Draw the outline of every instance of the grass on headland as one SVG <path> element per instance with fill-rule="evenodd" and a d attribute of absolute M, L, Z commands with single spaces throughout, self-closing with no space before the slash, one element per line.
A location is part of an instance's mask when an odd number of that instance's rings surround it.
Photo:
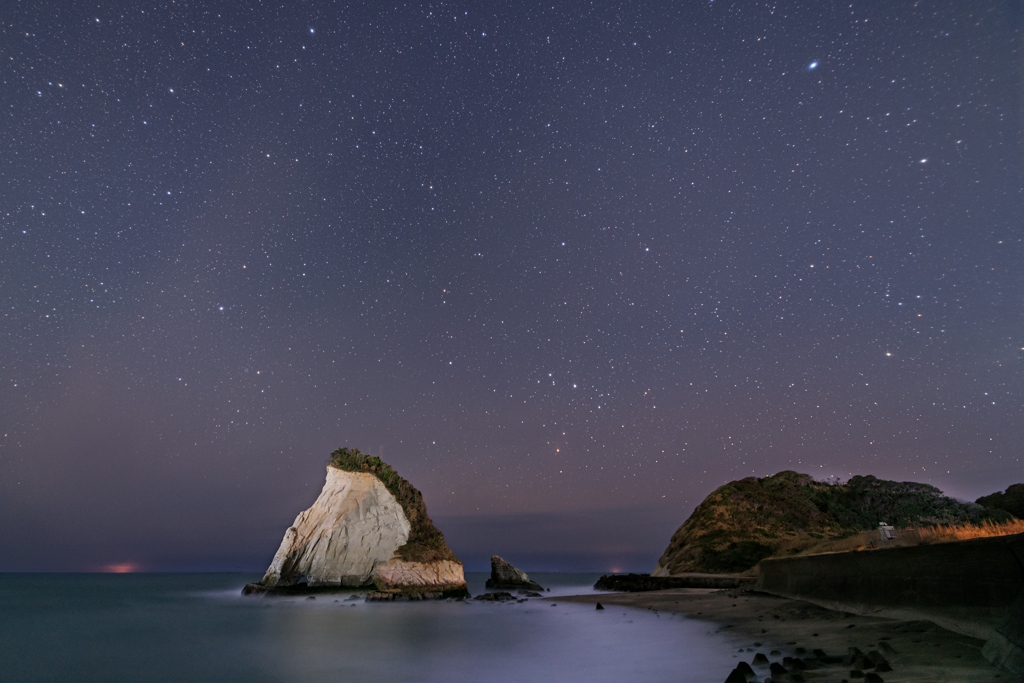
<path fill-rule="evenodd" d="M 787 553 L 784 549 L 778 556 L 804 555 L 869 550 L 935 544 L 974 539 L 1004 536 L 1024 533 L 1024 520 L 1015 519 L 1001 522 L 985 521 L 979 523 L 945 524 L 907 528 L 896 528 L 891 533 L 892 538 L 883 540 L 879 531 L 869 531 L 861 532 L 842 538 L 825 540 L 804 549 L 796 549 Z"/>
<path fill-rule="evenodd" d="M 1010 521 L 1000 522 L 984 522 L 980 524 L 948 525 L 938 525 L 917 530 L 922 543 L 936 543 L 1011 535 L 1024 533 L 1024 520 L 1016 519 Z"/>
<path fill-rule="evenodd" d="M 370 473 L 377 477 L 389 492 L 394 496 L 401 506 L 411 526 L 410 535 L 406 544 L 395 552 L 401 559 L 412 562 L 431 562 L 444 560 L 459 561 L 448 546 L 442 533 L 433 524 L 428 514 L 421 493 L 379 457 L 362 453 L 358 449 L 340 448 L 331 454 L 329 463 L 331 467 L 345 471 Z"/>

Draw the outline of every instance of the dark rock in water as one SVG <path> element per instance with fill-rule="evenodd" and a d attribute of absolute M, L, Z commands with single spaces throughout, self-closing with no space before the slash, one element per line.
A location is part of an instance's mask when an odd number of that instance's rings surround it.
<path fill-rule="evenodd" d="M 596 610 L 603 610 L 605 609 L 601 603 L 599 602 L 597 603 L 596 604 Z"/>
<path fill-rule="evenodd" d="M 730 672 L 730 673 L 725 680 L 725 683 L 747 683 L 747 677 L 737 668 Z"/>
<path fill-rule="evenodd" d="M 757 652 L 752 660 L 754 665 L 759 666 L 766 666 L 769 662 L 768 658 L 763 653 Z"/>
<path fill-rule="evenodd" d="M 801 658 L 788 656 L 783 658 L 783 665 L 791 669 L 798 670 L 804 670 L 808 668 L 806 663 Z"/>
<path fill-rule="evenodd" d="M 854 658 L 851 664 L 853 668 L 864 670 L 869 670 L 875 668 L 875 664 L 863 654 Z"/>
<path fill-rule="evenodd" d="M 395 602 L 414 601 L 435 600 L 444 599 L 450 597 L 466 597 L 464 596 L 450 596 L 441 591 L 433 592 L 378 592 L 374 591 L 367 594 L 365 598 L 367 602 Z"/>
<path fill-rule="evenodd" d="M 245 595 L 255 595 L 266 594 L 268 591 L 267 587 L 259 583 L 248 583 L 243 587 L 242 594 Z"/>
<path fill-rule="evenodd" d="M 865 683 L 884 683 L 884 681 L 881 677 L 874 673 L 867 673 L 865 676 Z"/>
<path fill-rule="evenodd" d="M 528 575 L 495 554 L 491 559 L 491 575 L 485 584 L 487 588 L 518 589 L 520 588 L 538 591 L 544 590 L 540 585 L 530 579 Z"/>
<path fill-rule="evenodd" d="M 756 676 L 756 674 L 750 665 L 742 661 L 736 666 L 736 670 L 741 672 L 744 676 L 748 678 L 752 678 Z"/>
<path fill-rule="evenodd" d="M 785 675 L 789 673 L 787 669 L 782 665 L 776 662 L 772 662 L 770 665 L 770 671 L 773 678 L 780 676 Z"/>
<path fill-rule="evenodd" d="M 850 670 L 850 678 L 855 678 L 857 679 L 865 677 L 865 673 L 861 670 L 857 669 Z"/>
<path fill-rule="evenodd" d="M 892 669 L 890 664 L 880 652 L 873 650 L 868 653 L 867 658 L 873 663 L 876 672 L 890 672 Z"/>
<path fill-rule="evenodd" d="M 614 574 L 601 576 L 594 585 L 594 589 L 621 592 L 640 592 L 678 588 L 703 588 L 724 589 L 735 588 L 753 585 L 756 579 L 747 577 L 721 576 L 656 576 L 629 573 L 631 574 Z"/>
<path fill-rule="evenodd" d="M 525 590 L 520 590 L 516 593 L 520 596 L 527 597 L 542 597 L 541 593 L 535 591 Z"/>
<path fill-rule="evenodd" d="M 482 601 L 504 602 L 516 600 L 509 592 L 493 592 L 491 593 L 486 593 L 476 596 L 473 600 Z"/>

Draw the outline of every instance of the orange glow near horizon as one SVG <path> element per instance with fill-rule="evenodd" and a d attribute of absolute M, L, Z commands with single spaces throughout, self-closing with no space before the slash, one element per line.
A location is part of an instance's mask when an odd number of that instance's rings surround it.
<path fill-rule="evenodd" d="M 103 566 L 102 571 L 106 573 L 115 573 L 117 574 L 132 573 L 136 572 L 140 570 L 140 566 L 135 563 L 116 563 Z"/>

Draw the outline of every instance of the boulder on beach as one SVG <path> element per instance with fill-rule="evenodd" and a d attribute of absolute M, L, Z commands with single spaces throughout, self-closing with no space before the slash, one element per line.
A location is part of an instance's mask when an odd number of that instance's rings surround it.
<path fill-rule="evenodd" d="M 544 590 L 539 584 L 531 580 L 528 575 L 503 559 L 495 554 L 491 559 L 491 574 L 486 583 L 486 588 L 503 589 L 522 589 L 538 591 Z"/>
<path fill-rule="evenodd" d="M 285 533 L 279 548 L 262 580 L 246 586 L 244 593 L 284 593 L 326 590 L 373 588 L 380 593 L 416 593 L 428 597 L 462 597 L 468 595 L 462 564 L 449 548 L 442 533 L 430 521 L 421 493 L 379 458 L 361 453 L 357 450 L 343 448 L 332 453 L 327 470 L 326 482 L 319 496 L 310 508 L 300 513 Z"/>

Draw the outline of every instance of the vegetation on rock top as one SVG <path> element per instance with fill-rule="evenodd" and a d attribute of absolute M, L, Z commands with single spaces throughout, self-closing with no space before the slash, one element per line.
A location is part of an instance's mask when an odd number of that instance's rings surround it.
<path fill-rule="evenodd" d="M 1005 492 L 998 492 L 979 498 L 976 502 L 980 505 L 990 508 L 1006 511 L 1018 518 L 1024 519 L 1024 484 L 1020 483 L 1009 486 Z"/>
<path fill-rule="evenodd" d="M 873 476 L 855 476 L 845 483 L 816 482 L 811 476 L 791 471 L 785 471 L 762 479 L 751 477 L 728 483 L 712 492 L 674 534 L 667 549 L 659 560 L 659 566 L 671 574 L 691 572 L 738 573 L 750 570 L 763 558 L 800 553 L 826 539 L 837 539 L 877 528 L 883 522 L 897 527 L 926 526 L 1005 521 L 1010 517 L 1007 513 L 945 497 L 938 488 L 927 484 L 881 480 Z"/>
<path fill-rule="evenodd" d="M 340 448 L 331 454 L 329 466 L 345 471 L 354 472 L 363 472 L 373 474 L 397 500 L 401 506 L 411 526 L 410 534 L 407 543 L 395 551 L 399 558 L 412 562 L 431 562 L 444 560 L 459 561 L 447 544 L 441 531 L 436 528 L 428 515 L 421 493 L 379 457 L 361 453 L 358 449 Z"/>

